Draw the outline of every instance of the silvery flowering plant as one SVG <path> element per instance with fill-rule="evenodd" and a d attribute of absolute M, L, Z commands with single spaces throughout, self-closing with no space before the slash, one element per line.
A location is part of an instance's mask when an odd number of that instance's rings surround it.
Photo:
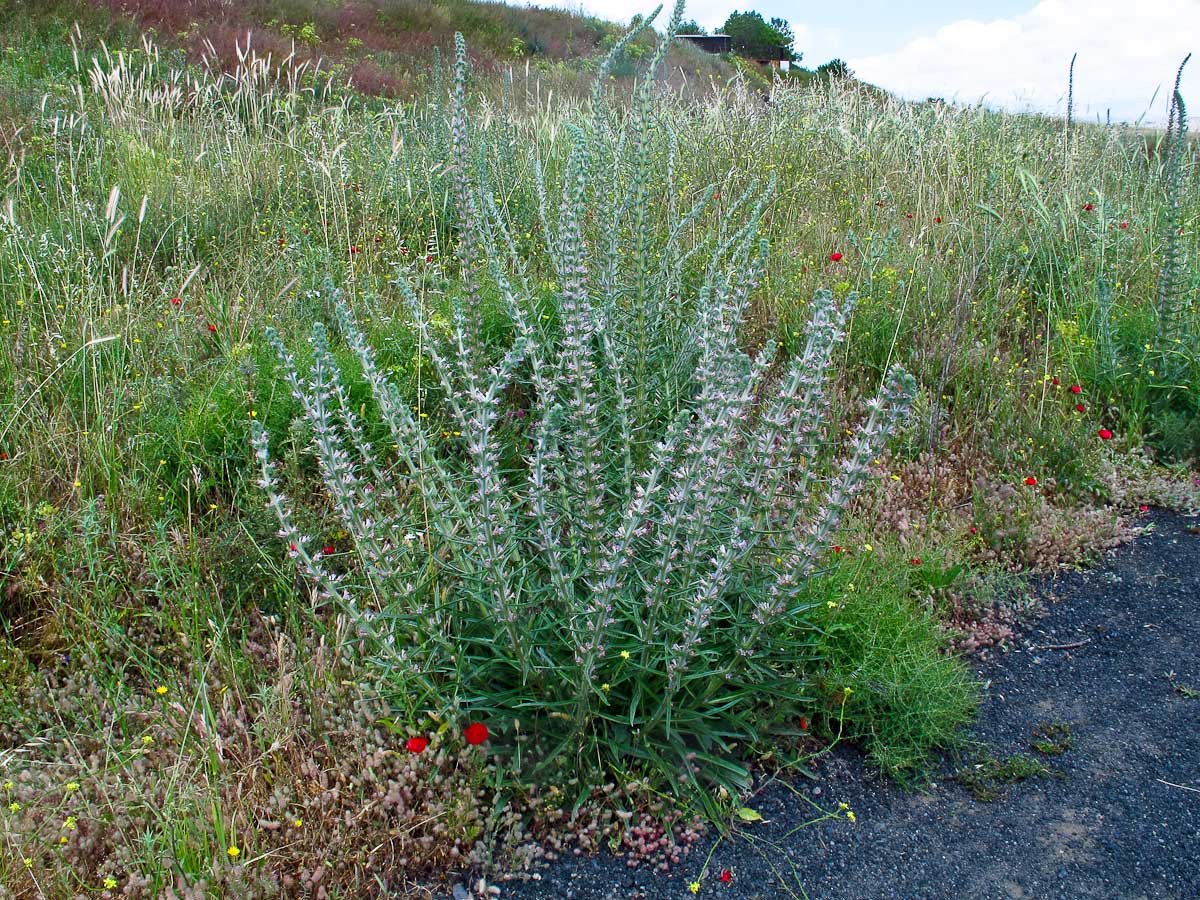
<path fill-rule="evenodd" d="M 470 128 L 462 42 L 450 125 L 457 214 L 458 294 L 437 310 L 404 276 L 395 282 L 437 397 L 419 408 L 387 378 L 346 297 L 333 291 L 337 336 L 315 324 L 307 367 L 272 333 L 284 377 L 306 424 L 326 495 L 324 506 L 354 550 L 336 569 L 297 524 L 296 510 L 271 460 L 270 435 L 252 423 L 264 488 L 286 544 L 319 598 L 344 612 L 388 676 L 400 718 L 419 730 L 423 716 L 488 721 L 496 753 L 527 735 L 522 761 L 560 760 L 661 773 L 670 779 L 744 787 L 745 771 L 729 757 L 734 745 L 763 741 L 811 703 L 805 676 L 816 665 L 808 589 L 844 512 L 886 439 L 908 413 L 916 384 L 902 369 L 891 370 L 843 449 L 831 442 L 827 393 L 834 354 L 855 304 L 821 291 L 811 301 L 806 339 L 789 359 L 773 342 L 748 352 L 739 331 L 767 258 L 758 224 L 771 190 L 745 192 L 717 215 L 710 207 L 717 185 L 702 189 L 685 210 L 676 210 L 675 141 L 655 113 L 654 80 L 646 77 L 627 115 L 612 112 L 598 89 L 587 114 L 572 127 L 569 156 L 535 172 L 543 253 L 518 250 L 511 218 L 496 203 L 491 147 Z M 337 340 L 354 355 L 372 402 L 353 403 L 331 346 Z M 504 318 L 503 339 L 483 327 L 483 310 L 499 308 Z"/>

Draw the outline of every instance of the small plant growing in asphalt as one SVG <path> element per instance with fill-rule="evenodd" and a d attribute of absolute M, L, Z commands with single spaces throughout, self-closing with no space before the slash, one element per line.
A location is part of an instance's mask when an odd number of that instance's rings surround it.
<path fill-rule="evenodd" d="M 827 437 L 825 387 L 855 299 L 816 293 L 801 351 L 785 360 L 771 342 L 751 355 L 739 345 L 739 328 L 764 265 L 758 223 L 765 199 L 748 193 L 734 200 L 721 220 L 703 217 L 718 186 L 707 187 L 664 234 L 643 221 L 651 205 L 679 195 L 671 161 L 649 151 L 656 122 L 652 76 L 666 49 L 662 42 L 627 121 L 610 115 L 600 96 L 579 125 L 557 189 L 537 170 L 547 260 L 531 260 L 520 253 L 472 139 L 467 111 L 465 49 L 460 37 L 452 122 L 461 291 L 445 316 L 436 314 L 403 277 L 396 283 L 441 397 L 437 406 L 413 408 L 385 376 L 345 296 L 331 292 L 339 329 L 372 392 L 370 407 L 351 401 L 323 323 L 313 326 L 308 372 L 273 332 L 284 376 L 307 421 L 331 512 L 354 545 L 353 561 L 334 564 L 301 529 L 274 467 L 267 430 L 252 422 L 263 487 L 281 524 L 281 536 L 320 596 L 348 612 L 387 671 L 399 719 L 419 738 L 444 719 L 488 723 L 491 746 L 529 757 L 652 772 L 674 783 L 745 787 L 748 773 L 727 758 L 735 746 L 764 740 L 809 704 L 805 683 L 814 648 L 806 581 L 823 565 L 833 532 L 883 444 L 910 408 L 915 382 L 900 368 L 890 370 L 840 459 Z M 485 337 L 481 309 L 491 301 L 503 306 L 506 338 Z M 539 263 L 554 274 L 550 292 L 526 274 Z M 387 434 L 384 450 L 370 438 L 378 423 Z"/>
<path fill-rule="evenodd" d="M 1039 724 L 1034 728 L 1032 738 L 1032 748 L 1043 755 L 1061 755 L 1071 749 L 1075 743 L 1072 729 L 1069 724 L 1061 722 L 1048 722 Z"/>
<path fill-rule="evenodd" d="M 985 756 L 955 772 L 951 777 L 971 793 L 972 797 L 979 802 L 992 802 L 1004 798 L 1008 787 L 1033 777 L 1055 776 L 1056 772 L 1034 757 L 1024 754 L 1013 754 L 1002 759 Z"/>

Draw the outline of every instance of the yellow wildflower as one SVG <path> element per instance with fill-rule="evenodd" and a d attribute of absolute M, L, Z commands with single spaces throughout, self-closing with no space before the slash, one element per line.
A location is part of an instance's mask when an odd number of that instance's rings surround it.
<path fill-rule="evenodd" d="M 228 847 L 227 853 L 230 857 L 235 859 L 241 855 L 241 849 L 235 845 Z"/>
<path fill-rule="evenodd" d="M 159 685 L 155 690 L 156 694 L 161 696 L 168 693 L 168 688 L 164 685 Z"/>

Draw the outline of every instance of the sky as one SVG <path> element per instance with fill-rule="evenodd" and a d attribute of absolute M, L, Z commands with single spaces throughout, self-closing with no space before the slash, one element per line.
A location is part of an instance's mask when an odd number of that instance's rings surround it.
<path fill-rule="evenodd" d="M 885 0 L 846 0 L 836 3 L 802 3 L 797 0 L 689 0 L 685 15 L 714 32 L 733 10 L 755 9 L 766 17 L 779 16 L 789 21 L 796 35 L 795 51 L 804 55 L 801 65 L 813 68 L 835 57 L 845 60 L 858 77 L 911 100 L 936 96 L 963 103 L 983 102 L 997 108 L 1065 115 L 1069 65 L 1073 54 L 1078 53 L 1075 71 L 1075 111 L 1078 119 L 1164 123 L 1176 69 L 1188 52 L 1199 51 L 1185 71 L 1181 87 L 1184 100 L 1200 109 L 1200 0 L 930 0 L 908 3 Z M 566 7 L 624 23 L 634 14 L 650 12 L 658 0 L 531 0 L 537 4 Z"/>

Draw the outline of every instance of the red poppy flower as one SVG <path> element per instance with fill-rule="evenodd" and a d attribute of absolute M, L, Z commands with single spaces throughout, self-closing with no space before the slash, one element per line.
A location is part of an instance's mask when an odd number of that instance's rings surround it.
<path fill-rule="evenodd" d="M 718 200 L 722 197 L 719 191 L 715 191 L 713 197 L 714 200 Z"/>
<path fill-rule="evenodd" d="M 1146 505 L 1140 505 L 1138 509 L 1141 513 L 1147 512 L 1149 507 Z"/>
<path fill-rule="evenodd" d="M 1130 223 L 1126 222 L 1121 222 L 1118 227 L 1123 230 L 1128 229 Z"/>
<path fill-rule="evenodd" d="M 1089 202 L 1083 205 L 1083 210 L 1089 212 L 1094 210 L 1095 208 L 1094 204 Z"/>
<path fill-rule="evenodd" d="M 1072 384 L 1069 388 L 1070 392 L 1074 394 L 1081 394 L 1082 390 L 1081 386 L 1077 384 Z"/>
<path fill-rule="evenodd" d="M 843 258 L 843 254 L 839 252 L 834 252 L 829 254 L 830 261 L 835 262 L 840 262 Z"/>
<path fill-rule="evenodd" d="M 286 246 L 286 242 L 285 238 L 279 238 L 278 241 L 278 245 L 281 249 L 285 247 Z"/>
<path fill-rule="evenodd" d="M 177 296 L 170 299 L 171 304 L 177 306 L 181 305 L 181 298 Z"/>
<path fill-rule="evenodd" d="M 217 331 L 217 326 L 214 324 L 210 323 L 207 327 L 209 332 L 214 333 Z"/>
<path fill-rule="evenodd" d="M 361 251 L 361 245 L 350 245 L 349 251 L 351 255 L 355 255 Z"/>
<path fill-rule="evenodd" d="M 1109 440 L 1113 437 L 1113 433 L 1109 429 L 1103 428 L 1098 431 L 1099 437 L 1103 440 Z"/>
<path fill-rule="evenodd" d="M 1036 478 L 1032 476 L 1024 478 L 1024 484 L 1028 486 L 1036 486 L 1037 482 Z"/>
<path fill-rule="evenodd" d="M 425 262 L 427 263 L 431 263 L 433 259 L 433 257 L 430 253 L 425 256 Z"/>
<path fill-rule="evenodd" d="M 489 733 L 485 724 L 476 722 L 467 726 L 463 733 L 468 744 L 475 745 L 481 744 L 488 739 Z"/>
<path fill-rule="evenodd" d="M 936 216 L 934 220 L 936 224 L 940 224 L 943 222 L 943 218 L 940 216 Z"/>
<path fill-rule="evenodd" d="M 906 219 L 910 220 L 914 218 L 914 214 L 910 212 L 906 214 Z"/>
<path fill-rule="evenodd" d="M 327 556 L 335 553 L 337 548 L 332 544 L 327 544 L 322 549 L 322 553 Z"/>
<path fill-rule="evenodd" d="M 843 548 L 839 545 L 834 545 L 831 550 L 835 553 L 843 553 Z"/>
<path fill-rule="evenodd" d="M 1060 385 L 1060 379 L 1057 377 L 1053 377 L 1052 379 L 1052 383 L 1055 387 Z"/>
<path fill-rule="evenodd" d="M 732 879 L 732 873 L 729 869 L 724 869 L 720 874 L 719 878 L 722 883 L 729 883 Z"/>
<path fill-rule="evenodd" d="M 799 720 L 799 725 L 802 730 L 807 730 L 809 724 L 806 716 L 801 716 Z"/>
<path fill-rule="evenodd" d="M 1075 410 L 1080 413 L 1084 413 L 1086 410 L 1086 406 L 1081 403 L 1075 405 Z"/>
<path fill-rule="evenodd" d="M 973 535 L 975 535 L 979 532 L 976 526 L 971 526 L 969 529 L 969 533 Z"/>
<path fill-rule="evenodd" d="M 295 542 L 291 542 L 289 545 L 289 552 L 293 553 L 297 552 L 297 546 Z"/>
<path fill-rule="evenodd" d="M 910 564 L 916 566 L 922 565 L 922 558 L 914 557 L 909 560 Z"/>
<path fill-rule="evenodd" d="M 407 750 L 413 753 L 421 753 L 428 747 L 429 741 L 426 737 L 412 737 L 407 740 L 405 745 Z"/>
<path fill-rule="evenodd" d="M 0 461 L 6 461 L 10 458 L 7 452 L 0 451 Z"/>

